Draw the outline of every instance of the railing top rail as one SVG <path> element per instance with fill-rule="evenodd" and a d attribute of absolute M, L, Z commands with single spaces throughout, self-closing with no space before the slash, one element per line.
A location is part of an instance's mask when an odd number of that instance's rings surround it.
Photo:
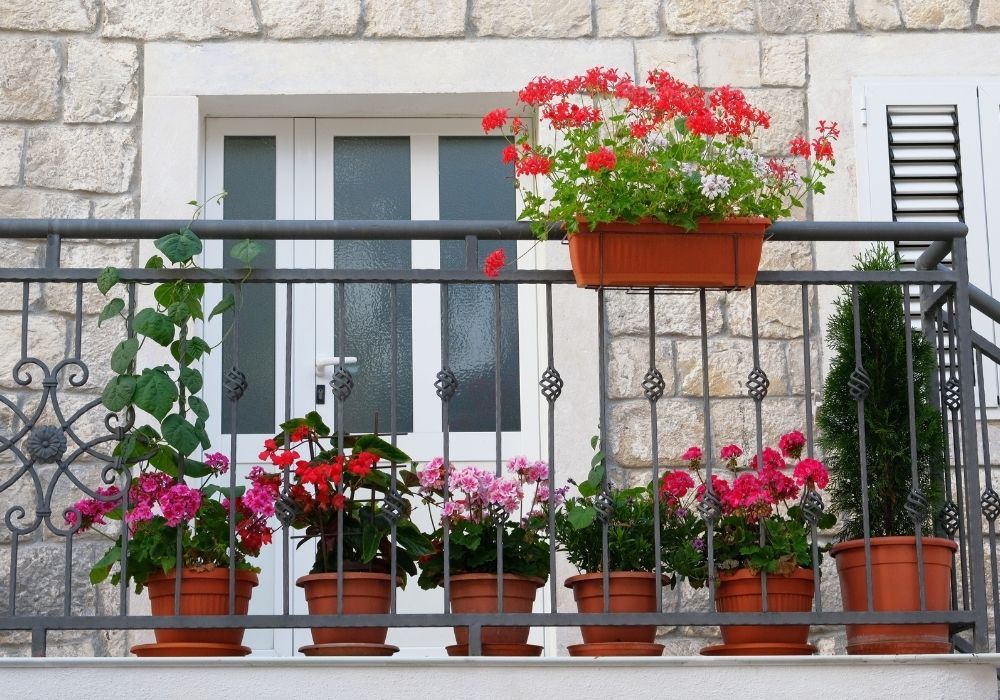
<path fill-rule="evenodd" d="M 195 223 L 199 237 L 206 240 L 234 238 L 267 239 L 279 238 L 320 240 L 340 238 L 358 238 L 392 240 L 461 240 L 468 236 L 496 240 L 531 240 L 533 236 L 527 223 L 501 220 L 489 221 L 334 220 L 322 221 L 275 220 L 200 220 Z M 877 240 L 948 241 L 966 236 L 967 226 L 961 223 L 818 221 L 803 222 L 788 221 L 774 223 L 767 231 L 768 240 L 781 241 L 873 241 Z M 43 238 L 54 235 L 64 239 L 153 239 L 190 224 L 185 220 L 143 219 L 100 220 L 96 219 L 0 219 L 0 238 Z M 560 237 L 560 228 L 554 224 L 551 229 L 552 238 Z"/>

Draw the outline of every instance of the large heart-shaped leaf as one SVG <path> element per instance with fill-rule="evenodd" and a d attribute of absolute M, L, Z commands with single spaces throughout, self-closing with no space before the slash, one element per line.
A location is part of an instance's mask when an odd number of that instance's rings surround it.
<path fill-rule="evenodd" d="M 106 295 L 111 288 L 119 281 L 119 272 L 117 268 L 111 267 L 105 267 L 98 276 L 97 281 L 97 287 L 102 294 Z"/>
<path fill-rule="evenodd" d="M 121 411 L 128 406 L 131 402 L 136 390 L 137 378 L 131 375 L 123 375 L 121 376 L 113 377 L 106 386 L 102 394 L 102 403 L 109 410 L 115 412 Z"/>
<path fill-rule="evenodd" d="M 177 414 L 173 414 L 166 416 L 161 423 L 161 428 L 164 438 L 168 443 L 184 456 L 188 456 L 198 448 L 201 442 L 200 435 L 194 426 Z"/>
<path fill-rule="evenodd" d="M 169 234 L 157 240 L 154 245 L 173 263 L 184 263 L 202 251 L 202 244 L 200 240 L 190 229 L 182 229 L 181 231 Z"/>
<path fill-rule="evenodd" d="M 118 374 L 123 374 L 127 372 L 131 364 L 135 358 L 139 348 L 139 343 L 138 339 L 133 337 L 125 340 L 118 344 L 112 352 L 111 361 L 111 367 L 114 372 Z"/>
<path fill-rule="evenodd" d="M 123 310 L 125 306 L 124 300 L 120 298 L 114 298 L 109 301 L 101 312 L 98 319 L 98 328 L 106 321 L 119 315 Z"/>
<path fill-rule="evenodd" d="M 168 346 L 173 339 L 174 333 L 174 326 L 168 317 L 149 308 L 145 308 L 135 315 L 134 328 L 136 333 L 148 337 L 155 342 L 163 346 Z"/>
<path fill-rule="evenodd" d="M 161 421 L 170 411 L 178 397 L 177 385 L 162 371 L 158 369 L 145 369 L 139 379 L 134 398 L 135 405 L 151 414 Z"/>
<path fill-rule="evenodd" d="M 199 371 L 188 367 L 183 367 L 180 373 L 180 382 L 192 393 L 198 393 L 201 389 L 203 385 L 203 377 Z"/>
<path fill-rule="evenodd" d="M 263 247 L 258 242 L 247 239 L 236 243 L 231 250 L 230 256 L 242 262 L 249 267 L 252 261 L 263 251 Z"/>

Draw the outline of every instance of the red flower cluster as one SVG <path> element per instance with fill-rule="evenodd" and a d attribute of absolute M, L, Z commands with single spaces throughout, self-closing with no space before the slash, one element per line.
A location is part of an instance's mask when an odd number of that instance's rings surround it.
<path fill-rule="evenodd" d="M 749 461 L 748 470 L 736 475 L 731 483 L 715 474 L 712 475 L 712 490 L 721 503 L 724 515 L 741 514 L 751 522 L 770 516 L 778 505 L 798 498 L 801 488 L 822 490 L 828 484 L 828 474 L 823 464 L 815 459 L 805 459 L 798 462 L 791 477 L 783 472 L 788 466 L 781 454 L 797 460 L 805 445 L 805 439 L 800 431 L 791 431 L 779 439 L 782 454 L 771 448 L 764 448 L 760 462 L 755 454 Z M 737 445 L 727 445 L 720 451 L 720 457 L 728 468 L 736 472 L 736 459 L 743 454 Z M 681 458 L 689 462 L 691 471 L 699 471 L 702 456 L 700 448 L 692 447 Z M 666 493 L 668 502 L 674 497 L 676 481 L 673 475 L 685 472 L 677 471 L 665 476 L 661 486 L 661 494 Z M 696 497 L 701 501 L 707 488 L 704 482 L 697 488 Z M 668 488 L 667 476 L 672 479 Z"/>
<path fill-rule="evenodd" d="M 498 277 L 500 270 L 506 265 L 506 254 L 504 249 L 498 248 L 490 253 L 486 258 L 484 262 L 483 271 L 486 276 L 492 278 Z"/>
<path fill-rule="evenodd" d="M 586 160 L 587 168 L 593 171 L 608 170 L 612 170 L 615 168 L 617 161 L 615 154 L 610 148 L 605 147 L 601 147 L 598 151 L 589 153 Z"/>

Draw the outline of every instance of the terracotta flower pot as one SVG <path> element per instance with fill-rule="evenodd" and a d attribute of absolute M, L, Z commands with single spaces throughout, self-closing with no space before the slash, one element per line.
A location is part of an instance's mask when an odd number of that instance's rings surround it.
<path fill-rule="evenodd" d="M 916 556 L 916 538 L 905 537 L 879 537 L 870 539 L 872 564 L 873 607 L 874 611 L 916 611 L 920 609 L 918 572 Z M 948 624 L 900 625 L 847 625 L 847 653 L 852 654 L 904 654 L 949 653 L 952 647 Z M 928 610 L 948 610 L 951 606 L 951 574 L 957 543 L 944 538 L 922 537 L 926 606 Z M 840 578 L 843 607 L 845 611 L 863 611 L 868 610 L 864 540 L 853 540 L 837 544 L 832 549 Z"/>
<path fill-rule="evenodd" d="M 450 600 L 452 612 L 457 614 L 468 613 L 498 613 L 497 598 L 498 588 L 496 574 L 457 574 L 450 577 Z M 539 587 L 545 584 L 543 579 L 504 574 L 503 613 L 530 613 Z M 508 627 L 484 626 L 481 630 L 481 644 L 486 645 L 526 645 L 530 630 L 528 626 Z M 467 627 L 457 625 L 454 629 L 457 645 L 467 645 L 469 638 Z M 488 655 L 484 647 L 484 655 Z"/>
<path fill-rule="evenodd" d="M 779 655 L 787 653 L 801 653 L 808 645 L 809 625 L 722 625 L 723 647 L 742 647 L 758 649 L 770 648 L 766 655 Z M 812 608 L 814 589 L 814 577 L 812 569 L 798 568 L 790 576 L 771 574 L 767 576 L 767 608 L 769 612 L 809 612 Z M 749 613 L 762 611 L 762 595 L 761 576 L 746 569 L 721 573 L 716 591 L 716 609 L 720 612 L 744 612 Z"/>
<path fill-rule="evenodd" d="M 199 571 L 183 568 L 181 578 L 180 615 L 229 615 L 229 568 L 217 568 L 207 571 Z M 207 629 L 158 629 L 153 631 L 158 644 L 212 644 L 227 645 L 238 648 L 242 641 L 245 630 L 237 628 L 211 628 Z M 174 615 L 175 571 L 165 574 L 158 572 L 150 575 L 147 584 L 152 616 L 169 616 Z M 258 583 L 257 575 L 253 572 L 237 570 L 236 575 L 236 588 L 235 615 L 246 615 L 252 590 Z"/>
<path fill-rule="evenodd" d="M 657 608 L 655 572 L 608 572 L 609 590 L 608 610 L 613 613 L 634 613 L 655 612 Z M 612 642 L 631 642 L 650 645 L 655 639 L 657 626 L 580 626 L 585 644 L 598 644 Z M 602 613 L 604 609 L 603 588 L 603 575 L 598 572 L 569 577 L 563 585 L 573 590 L 579 613 Z"/>
<path fill-rule="evenodd" d="M 584 221 L 579 232 L 569 236 L 570 257 L 577 285 L 581 287 L 608 286 L 659 286 L 697 288 L 702 287 L 731 289 L 748 287 L 754 284 L 759 265 L 765 229 L 772 221 L 761 217 L 742 217 L 713 221 L 702 218 L 694 231 L 654 221 L 599 223 L 592 232 Z"/>
<path fill-rule="evenodd" d="M 362 572 L 343 572 L 343 614 L 388 614 L 390 607 L 392 580 L 390 574 Z M 337 615 L 338 573 L 319 573 L 306 575 L 297 579 L 296 585 L 304 589 L 309 612 L 313 615 Z M 366 628 L 311 628 L 314 644 L 384 644 L 387 636 L 388 627 Z"/>

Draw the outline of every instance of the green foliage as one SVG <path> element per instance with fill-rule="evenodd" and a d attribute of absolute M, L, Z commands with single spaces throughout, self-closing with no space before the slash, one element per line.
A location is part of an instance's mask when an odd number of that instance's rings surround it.
<path fill-rule="evenodd" d="M 481 522 L 474 522 L 467 520 L 452 520 L 449 533 L 450 575 L 465 573 L 496 573 L 498 560 L 497 553 L 497 527 L 494 521 L 488 519 Z M 543 579 L 548 579 L 550 563 L 548 542 L 538 533 L 544 530 L 544 518 L 530 516 L 526 522 L 508 521 L 501 526 L 503 533 L 503 544 L 502 549 L 504 573 Z M 422 589 L 433 589 L 444 584 L 444 561 L 443 550 L 437 548 L 431 555 L 423 558 L 418 583 Z M 443 529 L 433 535 L 435 543 L 439 546 L 443 536 Z"/>
<path fill-rule="evenodd" d="M 809 527 L 799 505 L 789 507 L 784 513 L 777 513 L 749 524 L 743 513 L 726 515 L 717 524 L 714 536 L 714 548 L 716 569 L 722 571 L 748 568 L 755 572 L 763 571 L 769 574 L 789 575 L 798 567 L 811 568 L 813 564 Z M 825 513 L 817 524 L 821 528 L 831 528 L 837 520 L 833 514 Z M 760 522 L 764 525 L 766 532 L 763 545 L 760 540 Z M 819 547 L 818 554 L 827 548 Z"/>
<path fill-rule="evenodd" d="M 417 574 L 417 560 L 434 552 L 431 540 L 414 525 L 411 519 L 410 487 L 398 478 L 394 483 L 389 473 L 375 465 L 365 474 L 351 472 L 350 465 L 354 457 L 366 453 L 390 462 L 408 464 L 413 462 L 406 453 L 376 435 L 351 436 L 344 442 L 352 445 L 350 457 L 342 457 L 337 448 L 337 439 L 315 411 L 280 424 L 282 431 L 273 438 L 274 451 L 283 452 L 287 434 L 290 449 L 309 456 L 308 464 L 316 468 L 316 473 L 307 482 L 297 470 L 292 475 L 293 483 L 290 494 L 297 507 L 290 528 L 301 531 L 298 547 L 315 540 L 316 552 L 312 573 L 338 572 L 338 539 L 342 542 L 342 556 L 345 570 L 389 573 L 391 567 L 393 519 L 385 512 L 383 504 L 388 494 L 395 493 L 404 508 L 396 520 L 395 552 L 398 578 L 404 587 L 408 576 Z M 336 463 L 342 465 L 335 482 L 331 466 Z M 334 497 L 344 499 L 339 509 L 331 503 Z"/>
<path fill-rule="evenodd" d="M 652 485 L 627 489 L 611 488 L 610 493 L 614 513 L 608 524 L 608 554 L 610 571 L 630 571 L 653 572 L 658 558 L 664 574 L 670 576 L 671 587 L 687 577 L 695 587 L 703 582 L 704 554 L 695 549 L 694 543 L 705 531 L 704 522 L 688 509 L 679 511 L 660 502 L 660 552 L 658 557 L 653 542 L 655 497 Z M 568 499 L 556 514 L 556 535 L 560 548 L 575 567 L 583 573 L 595 573 L 603 570 L 603 524 L 596 516 L 593 497 L 580 497 Z"/>
<path fill-rule="evenodd" d="M 864 422 L 871 536 L 910 535 L 914 530 L 913 520 L 904 507 L 912 487 L 904 306 L 900 286 L 871 284 L 859 286 L 861 361 L 872 382 L 865 402 Z M 863 538 L 863 520 L 860 444 L 857 403 L 851 395 L 848 384 L 855 367 L 854 316 L 850 288 L 844 288 L 829 322 L 828 341 L 833 357 L 824 388 L 822 405 L 817 416 L 819 439 L 831 476 L 830 493 L 832 504 L 844 523 L 839 537 L 846 539 Z M 917 485 L 932 505 L 931 513 L 937 513 L 941 502 L 939 478 L 944 469 L 944 446 L 940 414 L 930 403 L 932 374 L 935 370 L 934 350 L 920 332 L 912 332 L 913 383 L 917 450 Z M 860 256 L 855 269 L 867 271 L 898 270 L 898 257 L 881 243 Z M 930 520 L 920 525 L 926 533 L 930 525 Z"/>

